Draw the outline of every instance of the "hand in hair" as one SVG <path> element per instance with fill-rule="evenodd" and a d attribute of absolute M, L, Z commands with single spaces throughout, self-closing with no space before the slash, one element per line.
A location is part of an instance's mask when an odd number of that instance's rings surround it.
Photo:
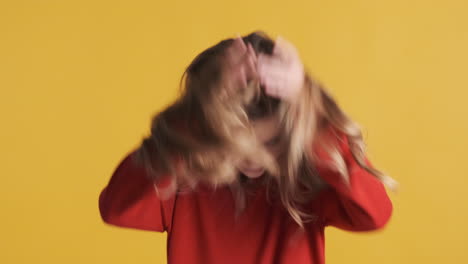
<path fill-rule="evenodd" d="M 221 57 L 222 62 L 221 77 L 221 83 L 225 88 L 221 97 L 228 98 L 233 94 L 236 93 L 238 88 L 246 88 L 250 80 L 257 78 L 257 58 L 254 50 L 250 42 L 246 45 L 239 35 L 226 50 L 224 54 Z"/>
<path fill-rule="evenodd" d="M 265 88 L 265 92 L 269 95 L 287 101 L 293 102 L 297 99 L 304 84 L 304 68 L 298 53 L 293 44 L 281 37 L 277 37 L 272 55 L 265 54 L 261 53 L 258 57 L 257 68 L 260 82 Z"/>

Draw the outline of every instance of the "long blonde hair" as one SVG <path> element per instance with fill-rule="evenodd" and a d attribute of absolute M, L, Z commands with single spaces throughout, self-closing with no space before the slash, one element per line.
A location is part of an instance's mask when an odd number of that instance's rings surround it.
<path fill-rule="evenodd" d="M 181 79 L 182 94 L 175 102 L 159 113 L 152 120 L 151 134 L 144 139 L 136 152 L 136 159 L 147 168 L 149 177 L 156 181 L 165 175 L 171 175 L 172 181 L 163 196 L 167 197 L 186 188 L 193 191 L 200 182 L 214 186 L 229 185 L 235 197 L 238 215 L 245 207 L 245 183 L 240 176 L 233 161 L 240 157 L 257 161 L 265 167 L 268 175 L 265 183 L 269 193 L 278 194 L 283 205 L 297 224 L 303 228 L 303 223 L 314 218 L 313 214 L 300 209 L 300 206 L 311 200 L 317 192 L 326 186 L 319 176 L 316 167 L 324 165 L 339 173 L 347 183 L 349 176 L 339 145 L 344 136 L 349 144 L 349 149 L 358 164 L 391 188 L 396 188 L 396 182 L 386 174 L 366 164 L 365 157 L 365 147 L 360 126 L 345 114 L 325 88 L 306 71 L 304 78 L 304 86 L 299 101 L 294 104 L 284 102 L 266 95 L 257 80 L 250 80 L 247 89 L 238 89 L 238 93 L 228 98 L 221 96 L 225 88 L 221 81 L 222 57 L 226 48 L 235 40 L 230 38 L 223 40 L 199 54 L 186 69 Z M 278 159 L 274 159 L 256 139 L 251 124 L 252 119 L 265 117 L 276 114 L 281 124 L 283 151 Z M 274 42 L 269 36 L 260 30 L 243 37 L 244 43 L 251 43 L 256 53 L 272 54 Z M 321 149 L 330 159 L 325 162 L 313 149 Z"/>

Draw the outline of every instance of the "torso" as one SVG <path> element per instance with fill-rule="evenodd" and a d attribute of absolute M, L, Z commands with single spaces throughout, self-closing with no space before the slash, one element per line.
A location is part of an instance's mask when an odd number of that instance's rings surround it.
<path fill-rule="evenodd" d="M 183 263 L 218 264 L 241 263 L 250 264 L 293 263 L 298 264 L 323 263 L 323 226 L 318 222 L 306 223 L 303 232 L 278 200 L 269 203 L 266 198 L 266 188 L 262 185 L 252 185 L 254 189 L 253 195 L 247 196 L 246 209 L 235 219 L 235 201 L 229 187 L 221 187 L 216 190 L 208 188 L 202 188 L 198 191 L 177 195 L 175 202 L 172 219 L 168 233 L 168 263 L 176 264 Z M 310 210 L 314 211 L 312 203 Z"/>

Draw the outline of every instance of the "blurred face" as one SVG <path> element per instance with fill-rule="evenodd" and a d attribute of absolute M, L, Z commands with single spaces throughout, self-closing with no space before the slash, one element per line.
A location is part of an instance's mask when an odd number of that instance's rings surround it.
<path fill-rule="evenodd" d="M 266 149 L 276 158 L 280 155 L 280 133 L 279 123 L 277 120 L 276 116 L 266 118 L 260 119 L 252 122 L 257 139 L 262 142 Z M 243 160 L 237 167 L 244 175 L 250 178 L 255 178 L 259 177 L 263 175 L 266 170 L 258 164 L 255 160 Z"/>

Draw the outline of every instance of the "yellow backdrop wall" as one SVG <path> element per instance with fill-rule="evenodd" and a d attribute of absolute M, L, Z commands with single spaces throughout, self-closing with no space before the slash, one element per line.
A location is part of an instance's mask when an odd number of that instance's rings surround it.
<path fill-rule="evenodd" d="M 212 0 L 190 1 L 4 1 L 0 2 L 0 112 L 2 123 L 0 142 L 1 147 L 0 222 L 0 263 L 165 263 L 165 234 L 115 228 L 101 223 L 97 205 L 98 194 L 107 182 L 118 161 L 148 133 L 151 116 L 174 99 L 182 71 L 196 54 L 224 38 L 261 29 L 275 36 L 279 34 L 296 44 L 306 65 L 330 90 L 345 110 L 364 127 L 370 157 L 377 166 L 400 182 L 400 193 L 391 195 L 395 207 L 394 214 L 386 229 L 378 232 L 357 234 L 328 228 L 326 246 L 328 263 L 468 263 L 468 200 L 467 196 L 468 98 L 467 64 L 468 58 L 468 2 L 453 0 L 376 1 L 372 0 L 280 1 L 220 1 Z"/>

